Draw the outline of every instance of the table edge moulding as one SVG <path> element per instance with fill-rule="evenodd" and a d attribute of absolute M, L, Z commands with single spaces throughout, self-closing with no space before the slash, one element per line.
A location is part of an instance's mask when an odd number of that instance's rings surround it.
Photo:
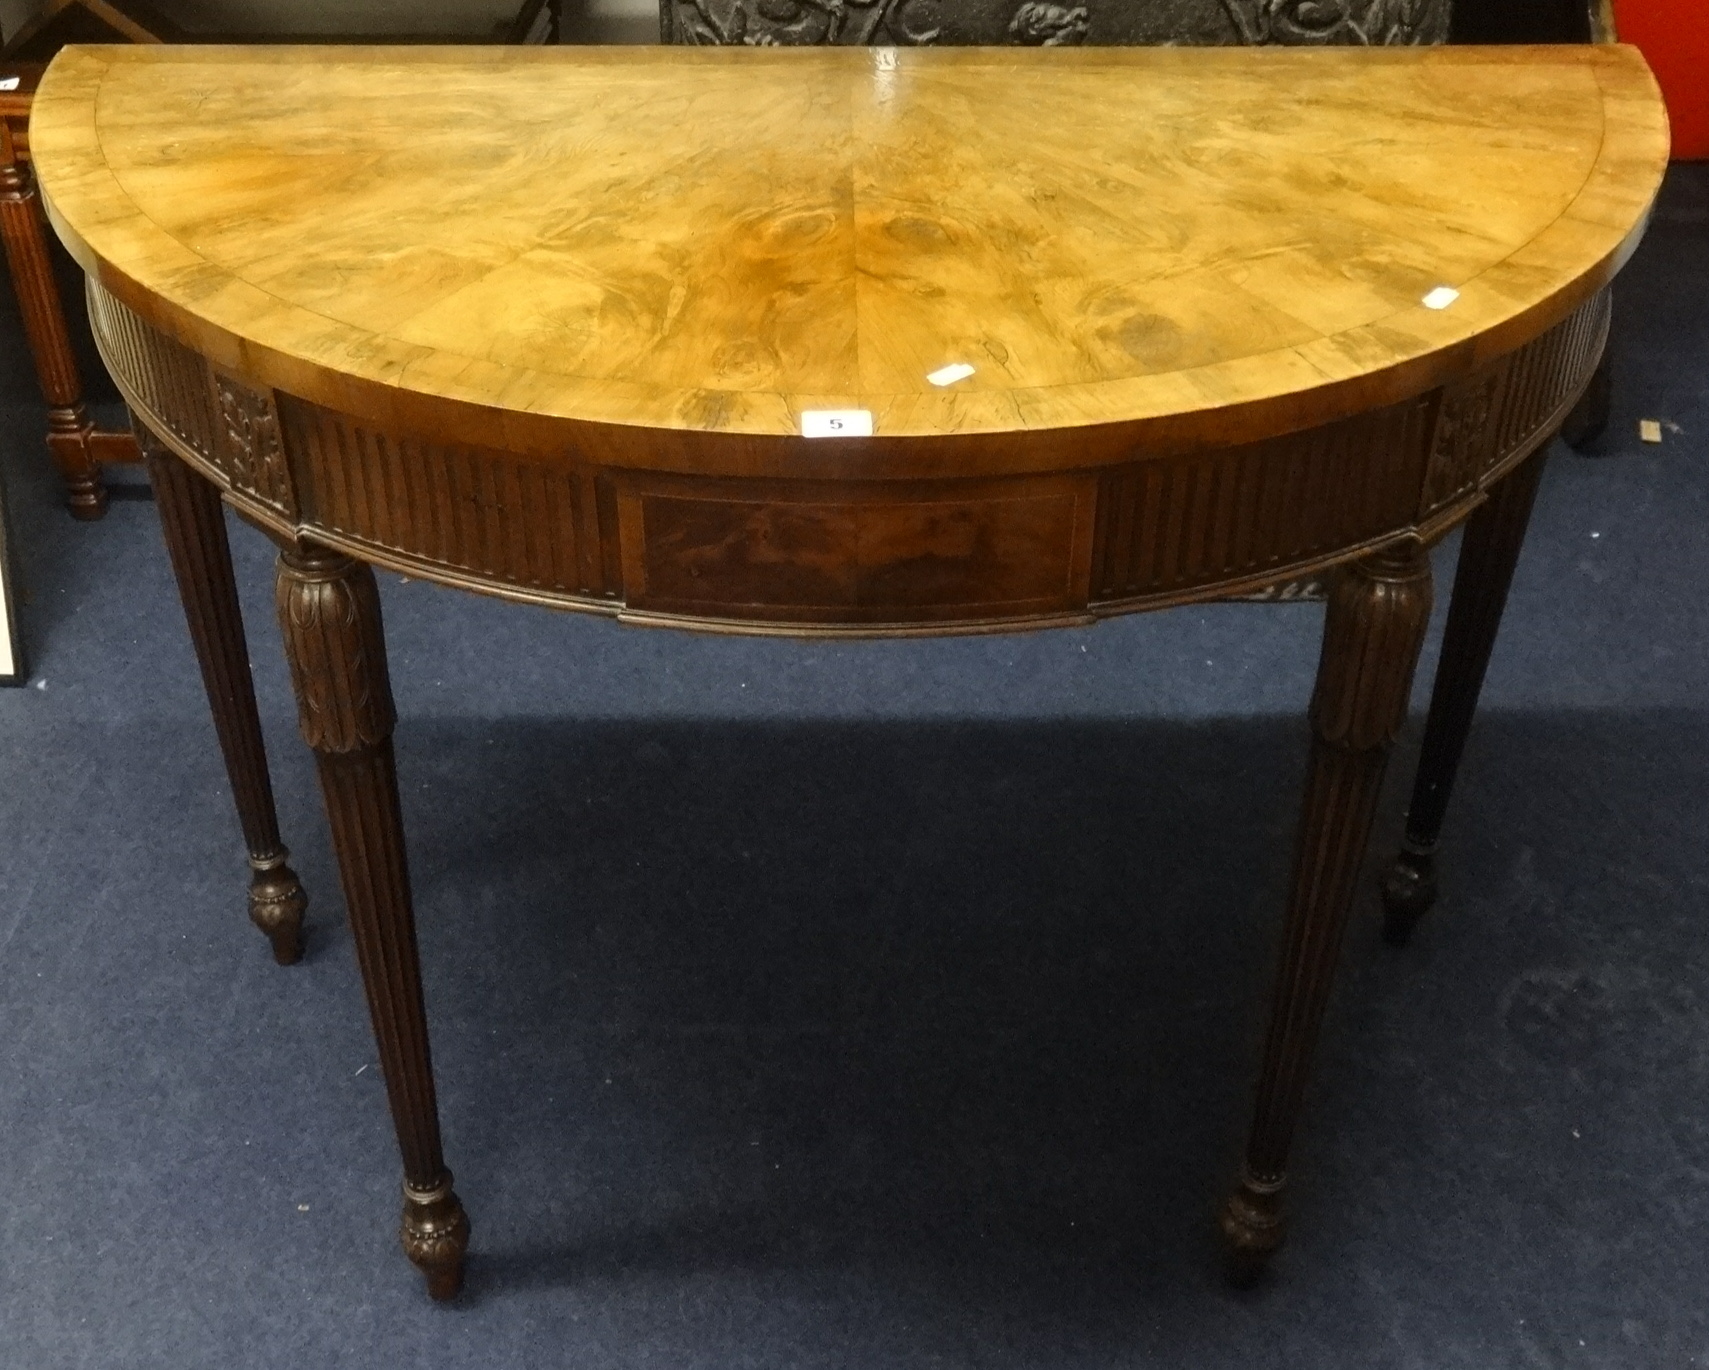
<path fill-rule="evenodd" d="M 1586 388 L 1607 341 L 1610 281 L 1638 243 L 1666 161 L 1667 127 L 1649 72 L 1633 49 L 1604 47 L 1417 50 L 964 50 L 66 49 L 41 82 L 31 134 L 51 221 L 85 271 L 95 339 L 136 420 L 251 857 L 250 911 L 282 963 L 298 958 L 306 902 L 278 834 L 220 499 L 280 544 L 276 599 L 305 739 L 315 752 L 405 1169 L 404 1244 L 438 1298 L 457 1290 L 470 1229 L 443 1158 L 391 740 L 396 721 L 372 566 L 516 600 L 704 631 L 826 636 L 1025 630 L 1322 580 L 1328 601 L 1282 952 L 1244 1168 L 1221 1217 L 1235 1275 L 1252 1279 L 1281 1242 L 1286 1161 L 1391 742 L 1403 721 L 1432 599 L 1428 548 L 1454 527 L 1466 528 L 1404 848 L 1384 887 L 1388 938 L 1402 943 L 1435 897 L 1434 844 L 1520 548 L 1546 445 Z M 469 113 L 569 82 L 629 99 L 638 91 L 789 87 L 816 109 L 906 109 L 906 128 L 854 117 L 826 146 L 820 185 L 789 120 L 774 120 L 779 156 L 729 217 L 747 226 L 731 251 L 702 211 L 676 264 L 717 256 L 728 317 L 708 325 L 695 289 L 672 291 L 632 372 L 600 374 L 628 324 L 588 306 L 561 339 L 609 327 L 580 372 L 537 338 L 521 364 L 502 309 L 462 317 L 486 351 L 464 357 L 397 324 L 367 326 L 313 301 L 318 263 L 345 261 L 378 318 L 404 287 L 370 266 L 372 219 L 348 226 L 370 256 L 339 257 L 343 219 L 298 224 L 282 257 L 246 257 L 244 199 L 272 192 L 242 158 L 271 156 L 261 124 L 204 125 L 198 111 L 283 70 L 311 153 L 336 136 L 366 169 L 329 190 L 334 205 L 417 180 L 423 156 L 445 153 L 444 177 L 484 175 L 433 119 L 434 88 L 464 92 L 459 138 L 488 133 Z M 609 153 L 539 249 L 562 279 L 610 281 L 669 235 L 611 246 L 601 206 L 660 216 L 703 191 L 694 166 L 758 156 L 708 114 L 692 154 L 630 183 L 624 161 L 656 154 L 593 128 L 551 108 L 526 130 L 493 113 L 494 136 L 561 158 L 526 188 L 541 197 Z M 1048 139 L 1075 99 L 1129 92 L 1267 138 L 1265 109 L 1308 88 L 1356 92 L 1363 116 L 1289 165 L 1307 189 L 1201 140 L 1185 162 L 1158 132 L 1089 129 L 1085 159 Z M 1211 212 L 1280 236 L 1109 294 L 1181 316 L 1134 315 L 1188 361 L 1134 366 L 1045 306 L 1059 243 L 1091 241 L 1090 274 L 1186 260 L 1194 244 L 1169 226 Z M 1391 248 L 1340 257 L 1349 299 L 1378 299 L 1359 320 L 1256 349 L 1212 316 L 1278 253 L 1301 261 L 1359 216 Z M 1386 89 L 1531 90 L 1490 152 L 1556 175 L 1493 181 L 1474 148 L 1459 171 L 1401 137 L 1407 115 L 1378 109 Z M 1011 145 L 1018 194 L 981 220 L 977 194 L 948 174 L 941 206 L 898 188 L 934 158 L 969 157 L 1017 79 L 1049 157 Z M 943 280 L 965 291 L 1001 365 L 965 384 L 901 386 L 891 353 L 938 367 L 914 326 L 946 296 Z M 852 300 L 847 347 L 804 381 L 742 333 L 763 305 L 771 338 L 811 351 L 814 331 L 775 320 L 820 287 Z M 422 90 L 417 141 L 385 145 L 368 97 L 330 94 L 353 64 Z M 1437 285 L 1402 262 L 1404 234 L 1439 239 L 1473 265 Z M 230 173 L 231 203 L 170 229 L 173 184 L 212 187 Z M 870 438 L 808 439 L 801 415 L 817 408 L 869 412 Z M 714 368 L 733 351 L 786 379 L 747 387 Z M 1478 201 L 1444 207 L 1428 178 L 1461 175 Z M 676 189 L 644 205 L 611 188 L 669 180 Z M 672 352 L 670 330 L 693 316 L 704 333 Z M 806 220 L 786 196 L 822 191 Z M 432 260 L 459 271 L 461 239 Z"/>

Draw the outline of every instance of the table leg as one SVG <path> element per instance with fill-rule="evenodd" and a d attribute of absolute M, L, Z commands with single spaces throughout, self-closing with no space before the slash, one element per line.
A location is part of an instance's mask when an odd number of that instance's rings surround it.
<path fill-rule="evenodd" d="M 86 522 L 103 517 L 109 501 L 95 453 L 96 433 L 81 398 L 81 382 L 48 252 L 34 180 L 25 166 L 16 160 L 8 132 L 0 158 L 0 232 L 40 386 L 49 407 L 48 445 L 66 486 L 68 507 L 73 516 Z"/>
<path fill-rule="evenodd" d="M 1431 607 L 1430 565 L 1423 545 L 1411 540 L 1376 552 L 1340 570 L 1330 588 L 1322 652 L 1311 709 L 1313 738 L 1277 981 L 1244 1165 L 1237 1187 L 1223 1208 L 1221 1226 L 1229 1244 L 1232 1277 L 1243 1284 L 1256 1278 L 1285 1235 L 1282 1199 L 1286 1162 L 1383 776 L 1387 754 L 1407 712 L 1411 683 Z"/>
<path fill-rule="evenodd" d="M 1435 853 L 1448 799 L 1475 710 L 1523 541 L 1546 455 L 1541 449 L 1490 489 L 1489 497 L 1466 524 L 1402 848 L 1384 880 L 1384 938 L 1401 946 L 1437 896 Z"/>
<path fill-rule="evenodd" d="M 1601 359 L 1580 399 L 1561 424 L 1560 436 L 1567 445 L 1575 449 L 1586 448 L 1605 433 L 1611 417 L 1613 390 L 1611 365 L 1612 343 L 1605 348 Z"/>
<path fill-rule="evenodd" d="M 460 1289 L 470 1225 L 444 1166 L 392 744 L 395 721 L 377 589 L 370 567 L 319 544 L 306 542 L 285 548 L 278 561 L 277 602 L 304 738 L 314 750 L 342 877 L 347 907 L 405 1172 L 402 1240 L 407 1256 L 426 1274 L 432 1298 L 448 1299 Z"/>
<path fill-rule="evenodd" d="M 280 836 L 221 501 L 216 487 L 173 454 L 139 422 L 134 425 L 154 490 L 164 537 L 181 596 L 247 846 L 252 873 L 248 899 L 250 917 L 270 941 L 275 959 L 282 965 L 295 963 L 301 956 L 301 931 L 307 900 Z"/>

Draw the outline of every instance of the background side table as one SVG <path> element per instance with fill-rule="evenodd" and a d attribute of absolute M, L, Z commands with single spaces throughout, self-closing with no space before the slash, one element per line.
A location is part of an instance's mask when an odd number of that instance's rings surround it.
<path fill-rule="evenodd" d="M 0 232 L 41 388 L 49 409 L 48 446 L 67 487 L 67 504 L 74 518 L 93 521 L 103 517 L 109 497 L 100 475 L 103 464 L 142 460 L 131 433 L 96 429 L 83 401 L 83 386 L 51 260 L 29 158 L 28 125 L 33 94 L 48 59 L 66 42 L 265 41 L 264 35 L 189 35 L 140 0 L 48 0 L 29 22 L 8 37 L 0 64 Z M 558 42 L 563 0 L 522 0 L 515 16 L 495 40 L 515 44 Z M 316 35 L 292 35 L 293 41 L 326 41 Z"/>
<path fill-rule="evenodd" d="M 67 487 L 67 504 L 74 518 L 96 520 L 106 512 L 108 494 L 100 478 L 103 463 L 140 461 L 136 440 L 128 433 L 96 429 L 83 402 L 83 386 L 69 336 L 65 314 L 48 253 L 44 221 L 29 161 L 28 126 L 30 109 L 42 66 L 34 64 L 0 63 L 0 86 L 16 81 L 12 89 L 0 89 L 0 233 L 40 385 L 49 410 L 47 445 Z"/>

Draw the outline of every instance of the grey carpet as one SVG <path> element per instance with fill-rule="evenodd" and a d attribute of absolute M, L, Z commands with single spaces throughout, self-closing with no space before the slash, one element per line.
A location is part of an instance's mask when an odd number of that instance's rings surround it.
<path fill-rule="evenodd" d="M 646 633 L 382 578 L 402 724 L 398 738 L 448 1155 L 475 1226 L 466 1297 L 434 1308 L 395 1245 L 398 1168 L 309 758 L 297 740 L 271 614 L 268 549 L 233 526 L 283 823 L 313 900 L 307 962 L 281 971 L 243 917 L 241 844 L 149 502 L 123 497 L 92 527 L 59 513 L 15 319 L 0 317 L 0 434 L 35 682 L 0 702 L 0 1367 L 907 1367 L 1659 1367 L 1709 1364 L 1709 846 L 1709 168 L 1679 168 L 1617 299 L 1616 416 L 1601 459 L 1555 454 L 1448 824 L 1443 903 L 1405 952 L 1382 945 L 1367 883 L 1297 1149 L 1294 1236 L 1265 1287 L 1237 1297 L 1218 1283 L 1211 1216 L 1240 1144 L 1274 942 L 1320 615 L 1314 607 L 1217 606 L 1021 638 L 815 645 Z M 1378 849 L 1394 841 L 1418 722 L 1393 767 Z M 1638 416 L 1674 423 L 1661 447 L 1636 445 Z"/>

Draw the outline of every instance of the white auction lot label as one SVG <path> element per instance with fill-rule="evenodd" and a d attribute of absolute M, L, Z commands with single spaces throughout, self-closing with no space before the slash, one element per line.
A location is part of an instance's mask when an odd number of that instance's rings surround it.
<path fill-rule="evenodd" d="M 820 411 L 801 411 L 801 434 L 808 438 L 845 437 L 867 437 L 873 434 L 872 413 L 866 410 L 824 410 Z"/>

